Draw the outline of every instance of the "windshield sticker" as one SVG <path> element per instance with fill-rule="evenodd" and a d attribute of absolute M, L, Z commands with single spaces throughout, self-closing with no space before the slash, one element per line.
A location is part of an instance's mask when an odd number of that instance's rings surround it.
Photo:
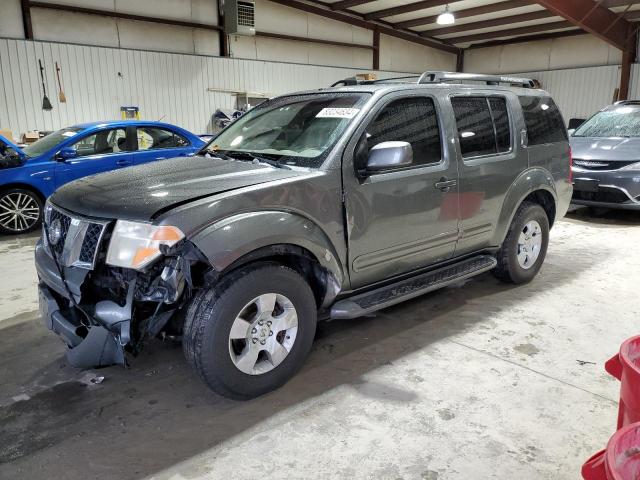
<path fill-rule="evenodd" d="M 333 118 L 350 119 L 354 117 L 361 110 L 354 108 L 323 108 L 316 116 L 316 118 Z"/>
<path fill-rule="evenodd" d="M 76 135 L 77 133 L 78 132 L 71 131 L 67 131 L 62 134 L 62 136 L 67 137 L 71 137 Z"/>

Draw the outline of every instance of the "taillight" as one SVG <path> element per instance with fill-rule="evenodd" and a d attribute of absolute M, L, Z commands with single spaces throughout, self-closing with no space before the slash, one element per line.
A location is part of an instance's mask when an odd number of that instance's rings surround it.
<path fill-rule="evenodd" d="M 568 181 L 571 185 L 573 182 L 573 174 L 572 165 L 573 167 L 572 150 L 570 145 L 569 148 L 569 152 L 568 150 L 569 156 L 569 172 Z"/>

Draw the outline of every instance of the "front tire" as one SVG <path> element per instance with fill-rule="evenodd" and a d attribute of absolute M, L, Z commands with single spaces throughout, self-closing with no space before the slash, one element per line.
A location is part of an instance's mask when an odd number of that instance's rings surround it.
<path fill-rule="evenodd" d="M 0 234 L 21 234 L 30 232 L 38 228 L 41 224 L 43 213 L 43 205 L 42 201 L 37 194 L 30 190 L 19 188 L 12 188 L 0 192 Z"/>
<path fill-rule="evenodd" d="M 183 338 L 183 348 L 187 360 L 209 387 L 217 393 L 233 399 L 244 400 L 256 397 L 278 388 L 289 380 L 302 365 L 310 350 L 315 336 L 317 308 L 312 290 L 304 278 L 292 269 L 280 265 L 264 263 L 244 268 L 232 273 L 210 289 L 199 292 L 193 300 L 186 314 Z"/>
<path fill-rule="evenodd" d="M 523 202 L 518 209 L 513 219 L 505 239 L 497 255 L 498 266 L 493 271 L 495 276 L 502 281 L 516 284 L 527 283 L 535 277 L 541 267 L 546 255 L 549 238 L 549 221 L 545 211 L 540 205 L 529 202 Z"/>

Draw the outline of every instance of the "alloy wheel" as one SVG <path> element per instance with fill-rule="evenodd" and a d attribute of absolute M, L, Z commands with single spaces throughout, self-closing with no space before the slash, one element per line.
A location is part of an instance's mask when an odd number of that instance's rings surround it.
<path fill-rule="evenodd" d="M 18 192 L 14 191 L 6 194 L 0 197 L 0 226 L 7 230 L 17 233 L 29 230 L 39 221 L 40 215 L 40 209 L 37 201 L 31 194 L 24 192 Z"/>
<path fill-rule="evenodd" d="M 244 307 L 232 324 L 229 335 L 229 354 L 236 368 L 248 375 L 258 375 L 266 373 L 272 370 L 282 363 L 289 354 L 295 342 L 298 328 L 298 315 L 292 302 L 284 295 L 273 293 L 267 293 L 256 297 Z"/>

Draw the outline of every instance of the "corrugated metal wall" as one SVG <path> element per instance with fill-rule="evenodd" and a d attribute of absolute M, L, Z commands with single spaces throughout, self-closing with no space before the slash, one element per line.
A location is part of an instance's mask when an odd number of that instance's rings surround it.
<path fill-rule="evenodd" d="M 52 130 L 80 122 L 119 118 L 119 107 L 125 105 L 139 106 L 143 118 L 164 121 L 182 126 L 196 133 L 209 131 L 211 115 L 218 108 L 233 108 L 236 98 L 228 93 L 208 92 L 207 88 L 262 92 L 272 95 L 325 86 L 356 73 L 355 69 L 164 53 L 9 39 L 0 39 L 0 128 L 10 128 L 16 136 L 30 129 Z M 44 62 L 48 95 L 54 107 L 52 111 L 42 111 L 42 91 L 38 68 L 38 58 Z M 61 66 L 67 103 L 61 104 L 58 99 L 54 64 L 56 60 Z M 380 77 L 397 74 L 392 72 L 380 72 Z"/>
<path fill-rule="evenodd" d="M 620 67 L 616 65 L 602 66 L 520 73 L 523 77 L 539 79 L 543 88 L 551 94 L 561 110 L 566 122 L 571 118 L 587 118 L 603 107 L 612 103 L 615 90 L 619 87 L 620 75 Z"/>
<path fill-rule="evenodd" d="M 640 100 L 640 64 L 633 64 L 631 74 L 631 81 L 629 95 L 629 99 Z"/>

